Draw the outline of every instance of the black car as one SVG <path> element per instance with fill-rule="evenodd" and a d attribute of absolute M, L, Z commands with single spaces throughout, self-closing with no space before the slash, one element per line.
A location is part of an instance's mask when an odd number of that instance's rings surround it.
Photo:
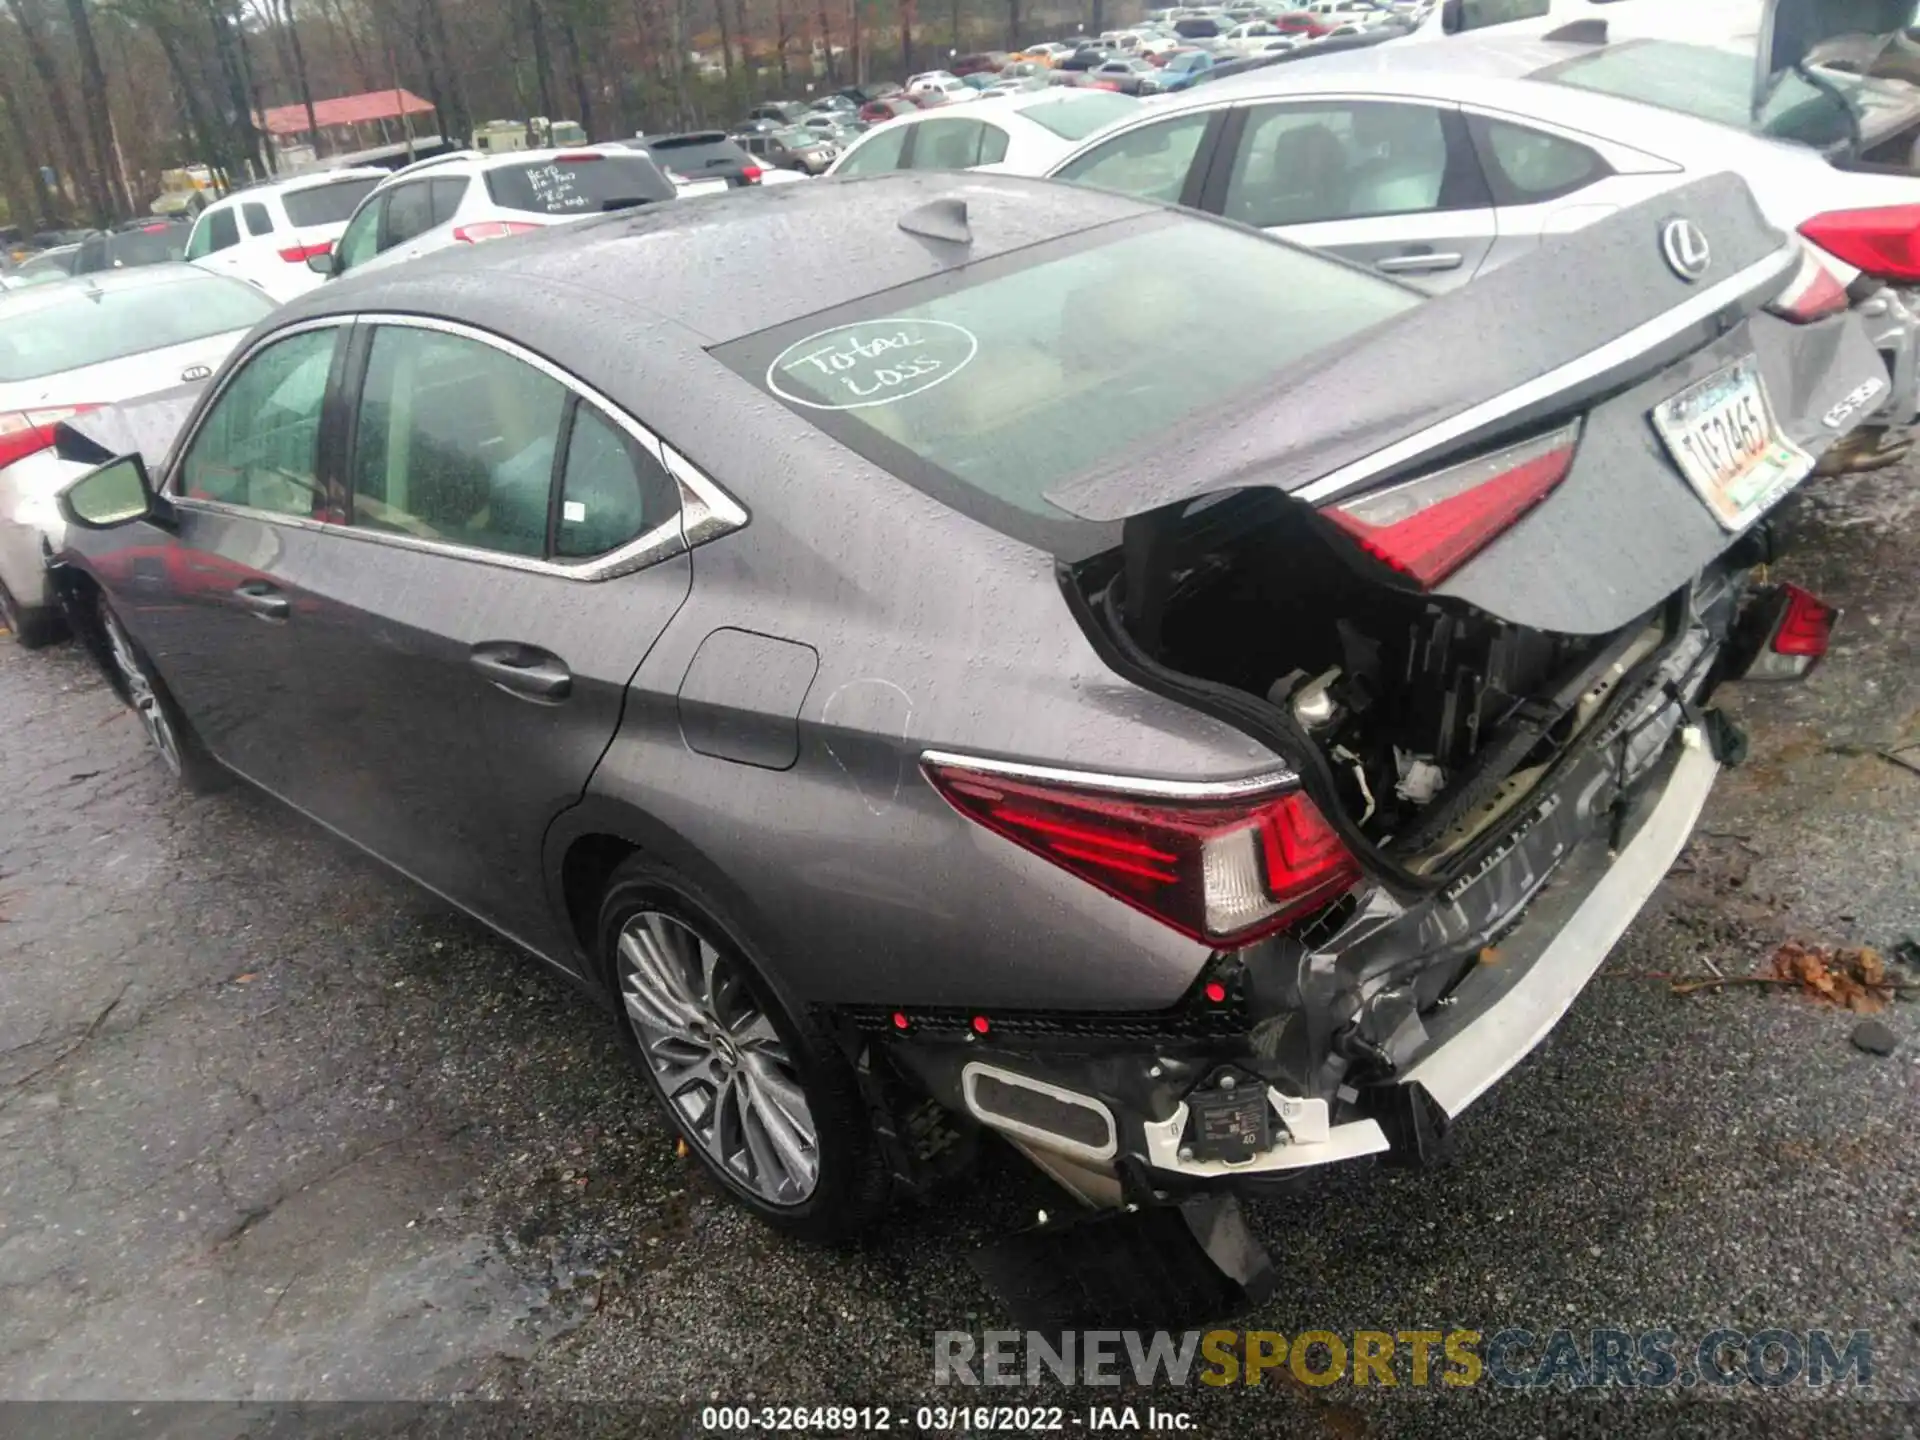
<path fill-rule="evenodd" d="M 714 130 L 640 137 L 616 142 L 626 147 L 647 153 L 671 178 L 686 180 L 724 179 L 733 188 L 759 183 L 764 168 L 725 132 Z"/>
<path fill-rule="evenodd" d="M 1054 68 L 1059 71 L 1072 72 L 1084 72 L 1092 70 L 1113 58 L 1113 52 L 1101 46 L 1084 45 L 1058 63 Z"/>
<path fill-rule="evenodd" d="M 82 275 L 135 266 L 173 262 L 184 259 L 188 239 L 193 227 L 191 221 L 183 219 L 151 219 L 134 228 L 91 234 L 80 243 L 71 274 Z"/>
<path fill-rule="evenodd" d="M 747 122 L 764 121 L 782 125 L 796 123 L 807 111 L 807 104 L 795 101 L 770 101 L 756 105 L 747 112 Z"/>

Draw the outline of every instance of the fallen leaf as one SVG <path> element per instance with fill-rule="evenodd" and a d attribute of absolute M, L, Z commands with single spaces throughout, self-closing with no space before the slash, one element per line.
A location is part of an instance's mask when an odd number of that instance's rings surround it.
<path fill-rule="evenodd" d="M 687 1158 L 689 1151 L 687 1144 L 683 1137 L 676 1140 L 676 1154 L 678 1158 Z"/>
<path fill-rule="evenodd" d="M 1804 996 L 1858 1013 L 1873 1013 L 1882 1009 L 1893 999 L 1896 989 L 1878 952 L 1868 947 L 1852 946 L 1836 947 L 1791 940 L 1780 945 L 1773 954 L 1770 968 L 1771 978 L 1796 985 Z"/>
<path fill-rule="evenodd" d="M 1478 963 L 1484 965 L 1492 965 L 1500 963 L 1502 957 L 1500 952 L 1495 946 L 1482 947 L 1478 955 Z"/>
<path fill-rule="evenodd" d="M 235 977 L 234 983 L 239 984 L 244 984 L 249 983 L 257 978 L 257 972 L 246 972 Z"/>

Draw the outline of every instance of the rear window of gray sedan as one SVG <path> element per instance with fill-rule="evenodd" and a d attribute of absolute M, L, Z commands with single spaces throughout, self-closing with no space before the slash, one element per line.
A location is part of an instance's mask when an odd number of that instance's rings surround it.
<path fill-rule="evenodd" d="M 714 355 L 832 437 L 962 512 L 1056 551 L 1072 518 L 1044 499 L 1061 481 L 1108 462 L 1214 410 L 1236 404 L 1297 362 L 1421 303 L 1418 294 L 1309 252 L 1217 222 L 1164 214 L 1114 225 L 964 267 L 718 347 Z"/>

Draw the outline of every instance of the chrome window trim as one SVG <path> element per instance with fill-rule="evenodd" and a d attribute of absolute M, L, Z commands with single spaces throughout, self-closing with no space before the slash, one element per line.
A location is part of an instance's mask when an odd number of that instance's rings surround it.
<path fill-rule="evenodd" d="M 1299 787 L 1299 776 L 1284 766 L 1230 779 L 1187 781 L 1148 778 L 1075 770 L 990 759 L 927 748 L 920 754 L 921 765 L 960 769 L 1021 780 L 1068 785 L 1119 793 L 1166 799 L 1200 801 L 1228 801 Z"/>
<path fill-rule="evenodd" d="M 1398 441 L 1292 492 L 1294 499 L 1313 504 L 1342 495 L 1391 470 L 1583 382 L 1598 377 L 1669 340 L 1772 279 L 1784 275 L 1800 263 L 1802 250 L 1795 237 L 1771 254 L 1584 355 Z"/>
<path fill-rule="evenodd" d="M 368 312 L 318 317 L 279 328 L 248 345 L 201 408 L 174 455 L 161 491 L 184 508 L 301 528 L 409 550 L 589 583 L 629 574 L 746 525 L 749 514 L 732 496 L 601 392 L 524 346 L 475 326 L 436 317 Z M 206 422 L 234 380 L 259 352 L 282 340 L 305 333 L 357 324 L 426 330 L 475 341 L 502 352 L 544 374 L 600 412 L 664 467 L 679 491 L 679 512 L 619 548 L 590 559 L 571 563 L 270 512 L 179 493 L 186 459 Z"/>

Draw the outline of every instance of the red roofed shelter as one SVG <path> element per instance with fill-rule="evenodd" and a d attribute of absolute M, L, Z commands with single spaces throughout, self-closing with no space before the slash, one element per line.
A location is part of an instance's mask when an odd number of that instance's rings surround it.
<path fill-rule="evenodd" d="M 375 141 L 361 133 L 361 127 L 378 127 L 378 143 L 390 143 L 397 137 L 389 131 L 389 122 L 400 122 L 403 130 L 408 116 L 433 114 L 435 108 L 430 102 L 404 89 L 391 89 L 314 101 L 312 118 L 322 132 L 332 132 L 335 150 L 352 150 Z M 271 107 L 260 116 L 259 125 L 278 142 L 305 135 L 319 151 L 321 136 L 312 134 L 307 109 L 303 103 Z"/>

